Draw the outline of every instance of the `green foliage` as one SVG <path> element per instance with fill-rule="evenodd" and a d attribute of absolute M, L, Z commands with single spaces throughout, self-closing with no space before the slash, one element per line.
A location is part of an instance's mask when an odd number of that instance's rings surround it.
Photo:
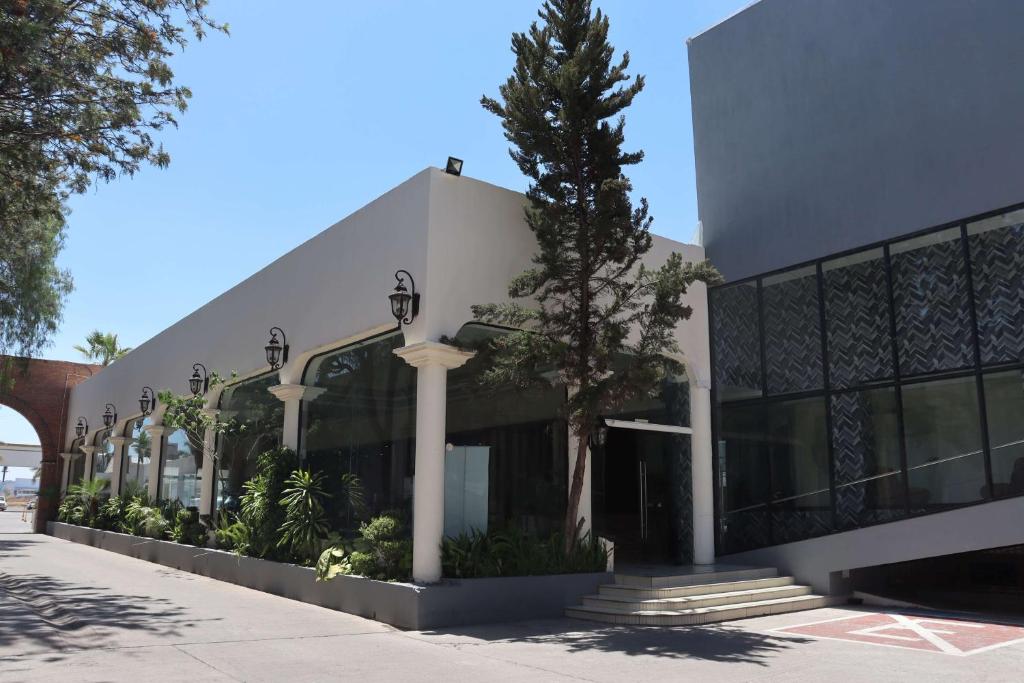
<path fill-rule="evenodd" d="M 160 507 L 150 505 L 147 497 L 139 496 L 130 501 L 125 510 L 122 527 L 124 533 L 151 538 L 160 539 L 165 537 L 170 527 L 170 521 L 164 514 Z"/>
<path fill-rule="evenodd" d="M 293 451 L 285 447 L 279 447 L 260 453 L 257 457 L 256 475 L 244 485 L 245 494 L 241 497 L 239 519 L 249 530 L 249 552 L 252 556 L 268 559 L 280 559 L 282 550 L 278 547 L 278 531 L 285 522 L 285 509 L 279 502 L 283 495 L 287 479 L 297 465 L 297 459 Z"/>
<path fill-rule="evenodd" d="M 501 118 L 512 157 L 530 180 L 526 220 L 539 245 L 532 267 L 509 283 L 509 303 L 473 306 L 476 319 L 531 330 L 514 332 L 492 341 L 492 363 L 484 378 L 490 382 L 523 386 L 553 381 L 543 370 L 556 367 L 558 381 L 572 388 L 567 403 L 567 419 L 580 440 L 566 515 L 566 553 L 577 536 L 577 510 L 584 479 L 586 444 L 601 415 L 612 411 L 626 400 L 652 393 L 667 369 L 678 373 L 680 367 L 664 357 L 677 351 L 674 327 L 692 313 L 681 299 L 692 283 L 717 281 L 717 273 L 708 263 L 686 264 L 678 254 L 671 254 L 662 267 L 650 270 L 641 262 L 652 246 L 651 222 L 645 198 L 634 208 L 629 194 L 633 188 L 622 168 L 641 162 L 642 152 L 623 152 L 625 119 L 622 113 L 645 86 L 642 75 L 631 81 L 628 52 L 614 65 L 614 49 L 608 41 L 609 21 L 600 11 L 592 14 L 590 0 L 548 0 L 540 12 L 541 23 L 511 37 L 516 61 L 513 73 L 499 89 L 503 102 L 483 96 L 482 106 Z"/>
<path fill-rule="evenodd" d="M 122 531 L 122 523 L 127 505 L 131 502 L 129 498 L 118 496 L 111 496 L 100 506 L 96 521 L 97 528 L 113 531 Z"/>
<path fill-rule="evenodd" d="M 598 572 L 606 571 L 607 553 L 600 541 L 587 535 L 574 541 L 567 552 L 563 533 L 556 533 L 545 540 L 515 529 L 483 533 L 475 530 L 471 533 L 445 539 L 442 545 L 442 563 L 444 576 L 452 578 L 468 578 Z"/>
<path fill-rule="evenodd" d="M 207 0 L 5 0 L 0 9 L 0 185 L 26 197 L 29 211 L 54 199 L 62 199 L 72 192 L 84 192 L 96 177 L 108 181 L 122 174 L 132 175 L 145 163 L 166 167 L 170 157 L 153 137 L 153 132 L 176 124 L 176 114 L 186 110 L 191 91 L 176 83 L 168 59 L 186 46 L 190 35 L 200 40 L 208 29 L 226 31 L 226 26 L 216 24 L 205 13 Z M 0 203 L 0 224 L 20 222 L 23 215 Z"/>
<path fill-rule="evenodd" d="M 249 527 L 245 523 L 223 509 L 218 515 L 214 529 L 215 548 L 229 550 L 241 555 L 249 554 L 251 540 Z"/>
<path fill-rule="evenodd" d="M 68 493 L 61 501 L 58 507 L 57 521 L 69 524 L 81 525 L 84 512 L 84 508 L 79 497 L 69 489 Z"/>
<path fill-rule="evenodd" d="M 336 544 L 323 551 L 316 565 L 317 581 L 328 580 L 340 574 L 358 575 L 380 580 L 398 581 L 410 579 L 412 562 L 412 544 L 405 524 L 399 513 L 385 513 L 362 524 L 360 528 L 360 537 L 350 544 Z"/>
<path fill-rule="evenodd" d="M 67 519 L 60 521 L 92 527 L 97 527 L 100 520 L 100 511 L 107 497 L 106 490 L 109 482 L 102 479 L 92 479 L 69 487 L 66 496 L 59 509 L 65 509 Z"/>
<path fill-rule="evenodd" d="M 197 507 L 187 507 L 177 511 L 169 533 L 171 540 L 184 544 L 202 547 L 206 545 L 207 537 L 207 527 L 202 523 Z"/>
<path fill-rule="evenodd" d="M 84 356 L 86 360 L 97 361 L 103 366 L 107 366 L 114 361 L 119 359 L 131 351 L 131 347 L 120 347 L 117 333 L 103 333 L 98 330 L 94 330 L 86 336 L 86 346 L 76 345 L 73 348 Z"/>
<path fill-rule="evenodd" d="M 55 203 L 51 210 L 24 216 L 16 222 L 3 220 L 4 207 L 25 202 L 24 196 L 14 193 L 0 181 L 0 265 L 0 355 L 10 354 L 29 358 L 47 346 L 61 321 L 64 301 L 73 288 L 70 272 L 58 268 L 56 260 L 64 245 L 65 225 L 62 208 Z M 6 359 L 0 365 L 0 390 L 9 389 L 15 378 L 15 365 Z"/>
<path fill-rule="evenodd" d="M 219 421 L 216 416 L 216 411 L 206 408 L 206 395 L 176 394 L 166 389 L 158 392 L 158 399 L 165 408 L 163 424 L 171 430 L 181 430 L 185 433 L 191 450 L 197 460 L 197 466 L 202 467 L 203 458 L 210 454 L 205 453 L 205 439 L 208 429 L 215 435 L 223 433 L 232 427 L 232 423 Z M 210 371 L 209 376 L 209 388 L 213 389 L 223 384 L 227 381 L 215 371 Z M 235 372 L 230 377 L 235 378 Z"/>
<path fill-rule="evenodd" d="M 292 557 L 299 563 L 310 564 L 320 555 L 328 529 L 323 501 L 331 495 L 323 490 L 323 474 L 319 472 L 315 474 L 305 469 L 298 469 L 293 472 L 287 481 L 280 503 L 286 510 L 285 520 L 279 530 L 280 536 L 277 546 L 289 549 Z"/>

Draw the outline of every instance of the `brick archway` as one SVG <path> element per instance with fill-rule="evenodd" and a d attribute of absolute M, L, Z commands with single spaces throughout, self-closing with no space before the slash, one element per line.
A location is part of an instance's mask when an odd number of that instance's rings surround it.
<path fill-rule="evenodd" d="M 59 454 L 64 446 L 63 437 L 66 431 L 68 399 L 71 387 L 92 376 L 102 366 L 64 361 L 56 361 L 0 356 L 0 363 L 11 363 L 13 386 L 0 385 L 0 403 L 20 413 L 35 429 L 40 440 L 42 460 L 39 501 L 35 522 L 35 531 L 45 531 L 45 522 L 54 518 L 59 500 L 61 467 Z"/>

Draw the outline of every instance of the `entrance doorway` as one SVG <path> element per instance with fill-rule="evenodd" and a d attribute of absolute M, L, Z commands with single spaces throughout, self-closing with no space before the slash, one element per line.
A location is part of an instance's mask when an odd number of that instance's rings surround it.
<path fill-rule="evenodd" d="M 616 563 L 650 563 L 689 564 L 692 560 L 692 496 L 688 429 L 637 422 L 610 420 L 605 445 L 592 448 L 594 528 L 597 534 L 614 542 Z"/>

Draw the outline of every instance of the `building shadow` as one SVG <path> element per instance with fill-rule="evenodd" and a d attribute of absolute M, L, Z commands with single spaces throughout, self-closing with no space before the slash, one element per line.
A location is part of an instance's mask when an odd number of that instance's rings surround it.
<path fill-rule="evenodd" d="M 104 639 L 125 632 L 147 632 L 163 637 L 175 638 L 183 635 L 202 620 L 190 618 L 186 610 L 167 599 L 121 593 L 108 586 L 91 586 L 46 575 L 6 573 L 0 568 L 0 651 L 6 656 L 46 653 L 57 659 L 61 659 L 61 652 L 104 647 Z M 32 543 L 5 539 L 0 542 L 0 559 L 14 545 Z"/>
<path fill-rule="evenodd" d="M 814 641 L 800 636 L 755 632 L 730 623 L 675 627 L 639 626 L 615 626 L 570 619 L 557 619 L 486 625 L 429 631 L 423 634 L 464 637 L 499 644 L 503 642 L 553 645 L 572 653 L 595 651 L 638 656 L 651 656 L 682 660 L 701 660 L 710 662 L 768 664 L 772 657 L 790 648 Z"/>

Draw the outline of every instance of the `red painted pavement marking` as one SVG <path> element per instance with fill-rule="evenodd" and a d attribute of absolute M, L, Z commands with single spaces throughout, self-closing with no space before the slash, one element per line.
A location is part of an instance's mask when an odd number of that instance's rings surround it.
<path fill-rule="evenodd" d="M 1024 641 L 1024 627 L 955 619 L 886 613 L 871 613 L 775 629 L 771 631 L 804 636 L 942 653 L 957 656 L 967 656 Z"/>

